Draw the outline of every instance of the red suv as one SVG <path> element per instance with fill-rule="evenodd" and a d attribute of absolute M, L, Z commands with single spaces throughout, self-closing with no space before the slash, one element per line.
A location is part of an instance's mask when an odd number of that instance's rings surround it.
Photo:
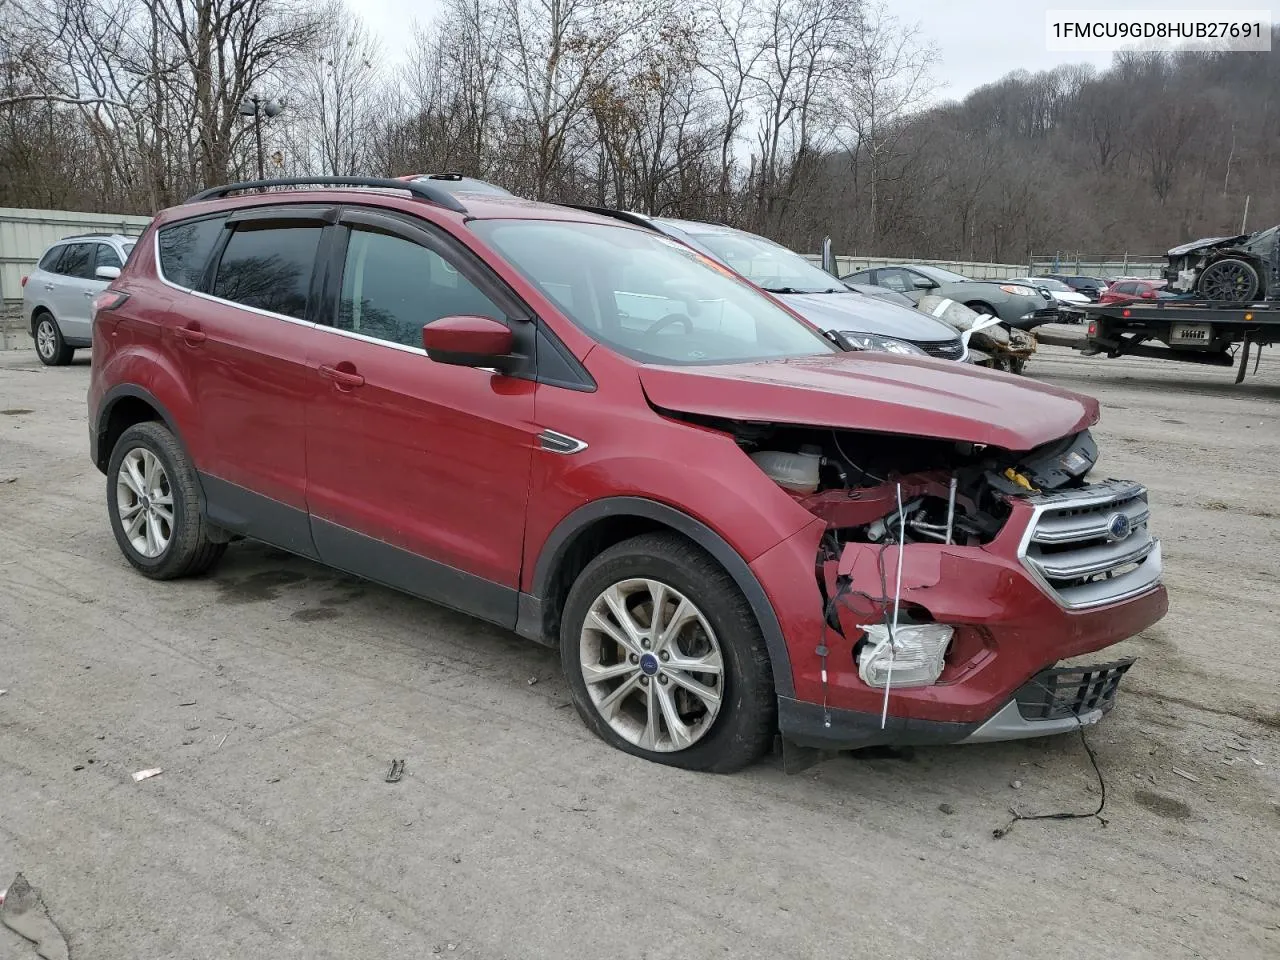
<path fill-rule="evenodd" d="M 1149 626 L 1166 612 L 1159 543 L 1147 531 L 1146 490 L 1132 481 L 1085 482 L 1098 454 L 1088 428 L 1098 417 L 1097 401 L 1023 379 L 927 358 L 844 351 L 783 305 L 695 251 L 655 233 L 574 209 L 454 190 L 432 181 L 279 182 L 266 194 L 232 184 L 157 215 L 121 275 L 95 302 L 90 420 L 91 458 L 106 475 L 109 519 L 123 555 L 146 576 L 162 580 L 208 571 L 232 541 L 246 536 L 477 616 L 558 648 L 579 714 L 605 741 L 641 757 L 696 769 L 730 771 L 762 755 L 779 731 L 791 764 L 818 748 L 1009 739 L 1073 730 L 1108 711 L 1130 660 L 1059 669 L 1057 661 L 1103 649 Z"/>

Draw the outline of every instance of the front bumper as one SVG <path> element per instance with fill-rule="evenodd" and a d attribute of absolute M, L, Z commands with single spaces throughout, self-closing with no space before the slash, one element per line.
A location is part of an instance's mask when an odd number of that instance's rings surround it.
<path fill-rule="evenodd" d="M 798 746 L 827 750 L 845 750 L 884 745 L 907 746 L 997 742 L 1040 737 L 1072 732 L 1098 723 L 1114 706 L 1120 681 L 1134 661 L 1130 658 L 1105 664 L 1046 669 L 1029 680 L 1018 692 L 985 721 L 965 723 L 888 716 L 882 729 L 880 714 L 829 708 L 788 698 L 779 698 L 779 724 L 787 740 Z"/>
<path fill-rule="evenodd" d="M 1046 323 L 1057 322 L 1061 319 L 1060 307 L 1056 305 L 1050 306 L 1041 306 L 1027 311 L 1008 321 L 1010 326 L 1025 331 Z"/>
<path fill-rule="evenodd" d="M 1168 595 L 1159 581 L 1159 552 L 1154 548 L 1144 561 L 1155 572 L 1134 578 L 1134 588 L 1109 600 L 1077 595 L 1047 581 L 1024 544 L 1033 528 L 1046 537 L 1055 533 L 1052 523 L 1039 527 L 1046 505 L 1019 499 L 999 536 L 984 546 L 910 543 L 903 553 L 901 604 L 906 612 L 952 626 L 955 632 L 942 674 L 934 685 L 890 690 L 886 727 L 880 725 L 884 689 L 866 684 L 858 674 L 856 651 L 864 624 L 880 622 L 883 608 L 867 599 L 881 595 L 877 547 L 859 543 L 846 545 L 840 559 L 824 563 L 825 598 L 810 572 L 825 525 L 820 519 L 751 564 L 780 619 L 789 654 L 795 694 L 779 700 L 780 733 L 793 744 L 829 749 L 849 749 L 866 746 L 969 742 L 1039 736 L 1068 731 L 1096 721 L 1112 707 L 1123 665 L 1103 698 L 1081 704 L 1065 715 L 1030 711 L 1028 686 L 1062 674 L 1056 664 L 1100 651 L 1141 632 L 1166 614 Z M 889 546 L 882 557 L 886 572 L 895 575 L 897 549 Z M 840 629 L 824 622 L 823 611 L 830 605 Z M 1063 509 L 1076 502 L 1064 496 Z"/>

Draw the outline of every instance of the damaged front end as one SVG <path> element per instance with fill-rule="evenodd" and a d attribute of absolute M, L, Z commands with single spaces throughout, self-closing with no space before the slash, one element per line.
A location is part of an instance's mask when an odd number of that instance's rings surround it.
<path fill-rule="evenodd" d="M 1250 235 L 1208 238 L 1181 245 L 1168 251 L 1168 265 L 1163 273 L 1170 289 L 1182 293 L 1193 293 L 1205 299 L 1224 302 L 1245 302 L 1280 298 L 1280 224 Z"/>
<path fill-rule="evenodd" d="M 995 740 L 1055 734 L 1097 721 L 1111 706 L 1128 663 L 1103 665 L 1073 689 L 1059 679 L 1058 661 L 1102 649 L 1138 632 L 1165 614 L 1159 542 L 1148 533 L 1146 489 L 1125 481 L 1085 482 L 1098 456 L 1088 429 L 1024 452 L 946 440 L 783 425 L 721 422 L 758 467 L 821 523 L 806 527 L 822 609 L 819 631 L 809 642 L 789 637 L 796 698 L 780 698 L 781 733 L 791 746 L 844 749 L 876 745 Z"/>

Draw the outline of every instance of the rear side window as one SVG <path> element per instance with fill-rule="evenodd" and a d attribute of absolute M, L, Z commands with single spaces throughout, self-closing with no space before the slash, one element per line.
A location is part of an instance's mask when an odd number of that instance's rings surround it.
<path fill-rule="evenodd" d="M 84 243 L 68 244 L 59 263 L 58 272 L 64 275 L 77 278 L 88 279 L 93 278 L 94 272 L 95 248 L 98 244 Z"/>
<path fill-rule="evenodd" d="M 214 296 L 247 306 L 298 319 L 305 317 L 311 277 L 322 230 L 321 225 L 262 227 L 245 224 L 236 229 L 228 241 L 222 255 L 212 292 Z"/>
<path fill-rule="evenodd" d="M 225 217 L 215 217 L 169 225 L 160 229 L 158 239 L 160 271 L 163 278 L 174 285 L 188 289 L 198 288 L 210 256 L 221 231 Z"/>
<path fill-rule="evenodd" d="M 58 268 L 58 261 L 67 247 L 60 245 L 51 248 L 45 253 L 38 263 L 38 268 L 48 272 L 57 272 Z"/>
<path fill-rule="evenodd" d="M 97 254 L 96 267 L 110 266 L 119 268 L 123 265 L 121 259 L 114 249 L 108 244 L 97 244 Z"/>

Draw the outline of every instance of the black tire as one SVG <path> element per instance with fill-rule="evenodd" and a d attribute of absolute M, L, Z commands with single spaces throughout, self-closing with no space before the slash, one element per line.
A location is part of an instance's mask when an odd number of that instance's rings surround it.
<path fill-rule="evenodd" d="M 70 364 L 75 350 L 65 342 L 57 323 L 52 314 L 45 310 L 40 310 L 33 319 L 32 335 L 35 342 L 37 356 L 45 366 L 58 366 Z M 46 345 L 42 349 L 42 343 Z"/>
<path fill-rule="evenodd" d="M 603 551 L 586 566 L 570 590 L 563 613 L 560 638 L 562 662 L 575 706 L 586 725 L 606 742 L 630 754 L 660 763 L 705 772 L 730 773 L 750 764 L 769 751 L 776 728 L 776 699 L 766 644 L 749 605 L 730 576 L 710 555 L 682 536 L 672 533 L 656 533 L 640 535 Z M 656 580 L 684 594 L 701 612 L 717 638 L 724 666 L 719 711 L 704 734 L 690 746 L 670 752 L 647 750 L 619 735 L 601 715 L 591 698 L 581 669 L 580 647 L 583 625 L 594 602 L 610 586 L 635 577 Z"/>
<path fill-rule="evenodd" d="M 1205 268 L 1198 279 L 1196 285 L 1199 293 L 1206 299 L 1225 302 L 1241 302 L 1252 301 L 1257 297 L 1262 285 L 1259 272 L 1253 264 L 1239 258 L 1225 258 L 1216 261 Z"/>
<path fill-rule="evenodd" d="M 208 525 L 201 510 L 198 480 L 190 461 L 170 430 L 160 422 L 143 422 L 130 427 L 123 432 L 112 450 L 107 473 L 107 506 L 112 529 L 121 552 L 134 567 L 150 579 L 167 580 L 196 575 L 207 571 L 220 559 L 226 548 L 226 543 L 212 542 Z M 135 548 L 125 531 L 118 505 L 117 486 L 122 465 L 128 453 L 139 449 L 148 451 L 158 459 L 165 472 L 172 501 L 172 523 L 167 544 L 156 557 L 148 557 Z"/>

